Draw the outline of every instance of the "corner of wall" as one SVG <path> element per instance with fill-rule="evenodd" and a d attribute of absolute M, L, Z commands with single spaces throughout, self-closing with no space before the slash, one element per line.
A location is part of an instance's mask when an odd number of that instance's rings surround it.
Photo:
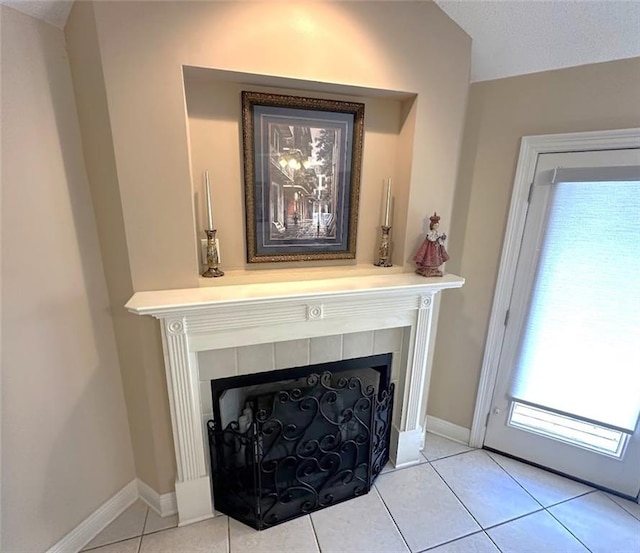
<path fill-rule="evenodd" d="M 170 491 L 168 482 L 161 482 L 159 474 L 175 474 L 172 445 L 166 438 L 167 431 L 168 405 L 160 406 L 149 397 L 166 397 L 161 344 L 156 320 L 143 320 L 126 312 L 124 305 L 134 291 L 116 160 L 111 127 L 108 100 L 102 66 L 102 56 L 93 2 L 76 2 L 73 6 L 65 31 L 86 164 L 113 320 L 137 475 L 161 493 Z M 160 394 L 150 392 L 161 389 Z"/>

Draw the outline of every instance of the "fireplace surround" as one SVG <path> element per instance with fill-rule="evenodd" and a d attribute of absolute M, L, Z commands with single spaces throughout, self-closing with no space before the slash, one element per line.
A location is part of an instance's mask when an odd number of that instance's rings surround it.
<path fill-rule="evenodd" d="M 137 292 L 125 306 L 130 312 L 140 315 L 150 315 L 160 320 L 177 465 L 176 498 L 180 526 L 213 516 L 216 499 L 212 493 L 208 457 L 208 438 L 203 414 L 206 410 L 201 384 L 203 356 L 214 352 L 233 359 L 231 363 L 211 363 L 203 380 L 261 372 L 278 368 L 278 352 L 283 344 L 295 342 L 312 344 L 329 337 L 344 336 L 339 358 L 348 358 L 352 351 L 347 345 L 349 336 L 381 334 L 392 329 L 402 329 L 399 355 L 394 357 L 394 373 L 391 378 L 397 382 L 390 442 L 390 459 L 397 466 L 406 466 L 419 462 L 424 439 L 423 419 L 425 414 L 434 336 L 433 324 L 434 300 L 441 290 L 462 287 L 464 279 L 453 274 L 439 278 L 426 278 L 410 273 L 381 272 L 377 275 L 293 282 L 258 283 L 247 285 L 223 285 L 193 289 Z M 247 362 L 246 352 L 261 352 L 264 347 L 273 350 L 272 367 Z M 371 352 L 377 346 L 371 341 Z"/>

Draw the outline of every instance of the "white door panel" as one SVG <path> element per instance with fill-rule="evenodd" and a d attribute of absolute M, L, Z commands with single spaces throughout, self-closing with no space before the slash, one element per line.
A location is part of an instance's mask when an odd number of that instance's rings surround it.
<path fill-rule="evenodd" d="M 593 168 L 591 180 L 602 180 L 605 168 L 640 165 L 640 149 L 539 155 L 521 247 L 498 370 L 498 375 L 484 443 L 486 446 L 635 498 L 640 490 L 640 438 L 637 425 L 632 434 L 621 433 L 609 422 L 591 425 L 596 419 L 584 415 L 575 419 L 560 416 L 573 411 L 556 402 L 553 408 L 540 410 L 526 401 L 514 402 L 514 380 L 523 345 L 522 337 L 532 306 L 532 293 L 535 288 L 542 248 L 547 234 L 547 221 L 557 189 L 553 183 L 557 168 Z M 584 294 L 584 313 L 590 313 L 591 301 L 597 314 L 596 308 L 613 288 L 620 285 L 620 275 L 606 273 L 608 267 L 599 265 L 595 255 L 592 271 L 598 271 L 600 288 Z M 594 229 L 594 252 L 599 247 L 615 248 L 616 244 L 607 243 L 607 236 L 603 229 Z M 561 389 L 562 374 L 555 378 L 546 373 L 541 390 L 546 386 Z M 640 405 L 640 389 L 623 388 L 627 382 L 619 382 L 621 391 L 631 390 L 626 396 Z M 518 423 L 510 418 L 515 404 L 520 421 L 530 421 L 525 424 Z M 615 380 L 603 380 L 602 389 L 615 389 Z M 607 365 L 603 362 L 601 379 L 607 379 Z M 567 377 L 578 383 L 575 370 Z M 589 326 L 588 316 L 577 322 Z M 622 438 L 617 443 L 612 437 L 618 433 Z M 566 284 L 567 293 L 572 292 L 569 280 Z M 608 449 L 614 453 L 602 453 Z M 627 335 L 629 328 L 623 327 Z"/>

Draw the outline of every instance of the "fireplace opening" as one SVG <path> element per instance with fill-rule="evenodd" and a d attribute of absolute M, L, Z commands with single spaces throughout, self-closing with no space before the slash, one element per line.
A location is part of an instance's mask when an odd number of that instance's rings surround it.
<path fill-rule="evenodd" d="M 385 354 L 236 377 L 212 380 L 211 385 L 214 418 L 208 422 L 212 485 L 216 510 L 259 530 L 264 529 L 329 506 L 368 493 L 375 479 L 388 461 L 394 386 L 390 381 L 392 354 Z"/>

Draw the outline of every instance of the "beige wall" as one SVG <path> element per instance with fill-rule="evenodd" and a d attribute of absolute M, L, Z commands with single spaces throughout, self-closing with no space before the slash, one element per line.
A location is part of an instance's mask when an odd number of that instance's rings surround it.
<path fill-rule="evenodd" d="M 162 472 L 172 474 L 175 466 L 171 451 L 171 436 L 167 431 L 170 419 L 166 403 L 150 401 L 150 396 L 166 397 L 166 383 L 163 370 L 159 331 L 155 321 L 130 315 L 123 307 L 133 291 L 118 179 L 99 49 L 93 15 L 93 5 L 88 2 L 77 2 L 68 21 L 66 35 L 82 135 L 83 148 L 95 212 L 99 240 L 114 326 L 136 465 L 136 476 L 155 489 L 171 490 L 172 483 L 169 478 L 161 487 L 158 471 L 163 462 L 169 466 Z M 148 341 L 152 342 L 151 347 L 141 347 Z"/>
<path fill-rule="evenodd" d="M 413 156 L 407 237 L 412 245 L 419 242 L 428 205 L 437 207 L 446 216 L 450 214 L 468 76 L 469 39 L 434 4 L 421 2 L 329 3 L 250 3 L 165 2 L 161 3 L 96 3 L 95 10 L 121 193 L 133 283 L 135 290 L 197 286 L 196 239 L 193 222 L 192 182 L 187 145 L 187 124 L 184 112 L 184 85 L 178 74 L 183 64 L 247 73 L 418 94 L 413 151 L 422 155 Z"/>
<path fill-rule="evenodd" d="M 2 52 L 2 370 L 2 552 L 41 552 L 53 545 L 135 477 L 133 458 L 111 317 L 84 163 L 63 32 L 3 6 L 1 10 Z"/>
<path fill-rule="evenodd" d="M 400 130 L 395 139 L 395 159 L 400 161 L 395 178 L 407 181 L 396 200 L 406 208 L 405 227 L 398 232 L 405 263 L 422 238 L 427 213 L 437 209 L 445 219 L 450 218 L 468 87 L 470 39 L 431 2 L 306 2 L 302 3 L 246 2 L 96 2 L 91 11 L 76 2 L 66 31 L 79 104 L 90 105 L 96 95 L 89 82 L 82 82 L 82 49 L 91 47 L 98 51 L 105 106 L 113 152 L 112 187 L 116 179 L 121 213 L 119 242 L 125 241 L 130 284 L 134 291 L 198 286 L 198 244 L 194 200 L 201 176 L 192 174 L 182 69 L 184 65 L 263 76 L 259 81 L 266 86 L 280 86 L 277 77 L 297 82 L 299 88 L 350 96 L 354 87 L 400 92 L 417 101 L 402 103 L 399 120 Z M 164 371 L 156 322 L 145 321 L 134 335 L 138 345 L 118 342 L 123 371 L 142 371 L 143 377 L 124 376 L 127 398 L 148 405 L 132 415 L 133 436 L 137 468 L 146 467 L 142 477 L 160 493 L 173 489 L 174 469 Z M 105 122 L 92 120 L 89 113 L 80 109 L 83 137 L 104 132 Z M 95 210 L 108 218 L 113 207 L 109 199 L 94 196 Z M 373 175 L 362 187 L 375 187 L 364 192 L 374 198 L 385 175 Z M 241 202 L 241 181 L 227 183 L 236 206 Z M 152 451 L 138 445 L 145 426 L 153 441 Z M 116 335 L 127 335 L 126 322 L 116 317 Z M 83 36 L 82 27 L 96 27 L 92 37 Z M 106 228 L 100 231 L 102 245 L 110 242 Z M 235 236 L 227 243 L 236 245 L 242 240 L 234 229 Z M 117 278 L 107 267 L 107 281 Z M 230 161 L 217 158 L 220 168 Z M 120 300 L 111 295 L 113 309 Z M 218 227 L 221 237 L 228 230 Z M 360 229 L 373 234 L 377 229 Z"/>
<path fill-rule="evenodd" d="M 636 58 L 472 84 L 470 93 L 460 170 L 452 219 L 449 248 L 452 259 L 447 265 L 449 271 L 463 275 L 467 279 L 464 288 L 443 294 L 428 413 L 467 428 L 471 426 L 486 337 L 521 137 L 531 135 L 640 127 L 640 59 Z"/>

